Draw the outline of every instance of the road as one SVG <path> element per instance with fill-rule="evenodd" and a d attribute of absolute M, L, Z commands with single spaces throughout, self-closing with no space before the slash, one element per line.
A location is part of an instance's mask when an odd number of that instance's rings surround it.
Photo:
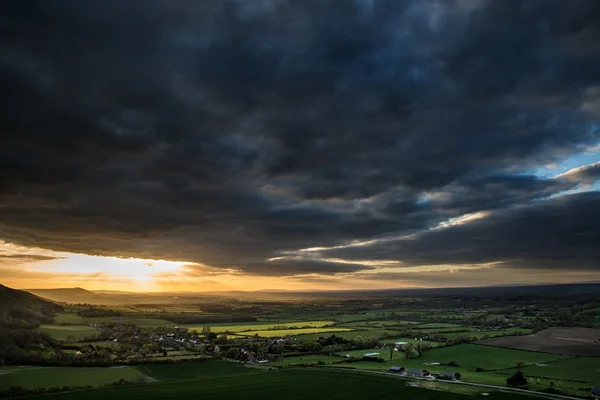
<path fill-rule="evenodd" d="M 555 399 L 574 400 L 582 400 L 582 398 L 569 396 L 545 393 L 531 390 L 484 384 L 460 381 L 453 381 L 439 380 L 440 382 L 461 385 L 471 386 L 494 389 L 506 392 L 515 392 L 542 397 Z M 406 379 L 413 379 L 429 381 L 435 380 L 436 379 L 413 377 L 408 377 L 388 372 L 358 369 L 334 368 L 337 370 L 356 371 L 366 373 L 379 374 Z"/>

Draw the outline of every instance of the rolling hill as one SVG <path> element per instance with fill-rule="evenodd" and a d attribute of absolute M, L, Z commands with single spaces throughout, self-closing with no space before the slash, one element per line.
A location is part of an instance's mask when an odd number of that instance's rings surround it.
<path fill-rule="evenodd" d="M 62 307 L 54 303 L 45 300 L 33 294 L 20 290 L 11 289 L 0 284 L 0 327 L 24 327 L 31 328 L 45 322 L 51 322 L 54 314 L 62 309 Z"/>
<path fill-rule="evenodd" d="M 77 287 L 75 288 L 40 289 L 26 289 L 26 291 L 40 297 L 58 302 L 73 303 L 95 303 L 96 293 Z"/>

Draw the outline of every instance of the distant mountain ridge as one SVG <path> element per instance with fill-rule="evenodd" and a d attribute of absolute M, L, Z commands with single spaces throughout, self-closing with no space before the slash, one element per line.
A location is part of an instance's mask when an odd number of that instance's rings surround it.
<path fill-rule="evenodd" d="M 45 300 L 35 295 L 25 291 L 12 289 L 0 284 L 0 327 L 12 327 L 10 328 L 25 327 L 30 328 L 46 322 L 51 322 L 55 313 L 61 311 L 62 307 L 54 303 Z"/>
<path fill-rule="evenodd" d="M 596 293 L 600 293 L 600 282 L 587 282 L 585 283 L 496 286 L 473 287 L 437 288 L 412 288 L 369 290 L 299 291 L 271 290 L 246 291 L 206 292 L 197 293 L 191 292 L 157 292 L 143 293 L 112 291 L 91 291 L 80 288 L 42 289 L 30 289 L 26 291 L 44 298 L 59 302 L 72 303 L 84 303 L 114 305 L 158 304 L 180 304 L 204 302 L 213 300 L 259 299 L 280 300 L 303 299 L 322 299 L 406 296 L 441 297 L 488 297 L 551 296 L 563 296 Z"/>
<path fill-rule="evenodd" d="M 78 287 L 73 288 L 40 289 L 25 289 L 25 291 L 40 297 L 52 300 L 52 301 L 70 303 L 88 303 L 92 302 L 97 293 Z"/>

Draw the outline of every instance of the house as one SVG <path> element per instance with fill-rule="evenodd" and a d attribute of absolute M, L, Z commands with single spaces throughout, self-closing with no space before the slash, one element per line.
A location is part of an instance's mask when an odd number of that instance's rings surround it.
<path fill-rule="evenodd" d="M 401 373 L 405 371 L 405 368 L 403 367 L 397 366 L 393 366 L 389 368 L 389 371 L 392 372 Z"/>
<path fill-rule="evenodd" d="M 453 372 L 445 371 L 441 373 L 441 377 L 443 378 L 450 379 L 454 379 L 455 375 Z"/>
<path fill-rule="evenodd" d="M 424 376 L 423 375 L 422 370 L 414 368 L 410 368 L 405 372 L 407 372 L 407 376 L 420 377 Z"/>
<path fill-rule="evenodd" d="M 592 387 L 591 394 L 596 397 L 600 397 L 600 386 L 594 386 L 596 387 Z"/>

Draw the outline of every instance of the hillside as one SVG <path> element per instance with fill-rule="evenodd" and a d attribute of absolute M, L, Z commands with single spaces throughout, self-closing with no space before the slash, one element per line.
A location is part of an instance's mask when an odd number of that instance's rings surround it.
<path fill-rule="evenodd" d="M 61 311 L 62 307 L 58 305 L 40 298 L 40 297 L 24 291 L 12 289 L 0 284 L 0 327 L 17 328 L 17 327 L 28 328 L 33 328 L 42 323 L 51 321 L 55 312 Z"/>
<path fill-rule="evenodd" d="M 40 289 L 26 289 L 26 291 L 40 297 L 58 302 L 73 303 L 94 303 L 95 293 L 82 288 L 78 287 L 74 288 Z"/>

